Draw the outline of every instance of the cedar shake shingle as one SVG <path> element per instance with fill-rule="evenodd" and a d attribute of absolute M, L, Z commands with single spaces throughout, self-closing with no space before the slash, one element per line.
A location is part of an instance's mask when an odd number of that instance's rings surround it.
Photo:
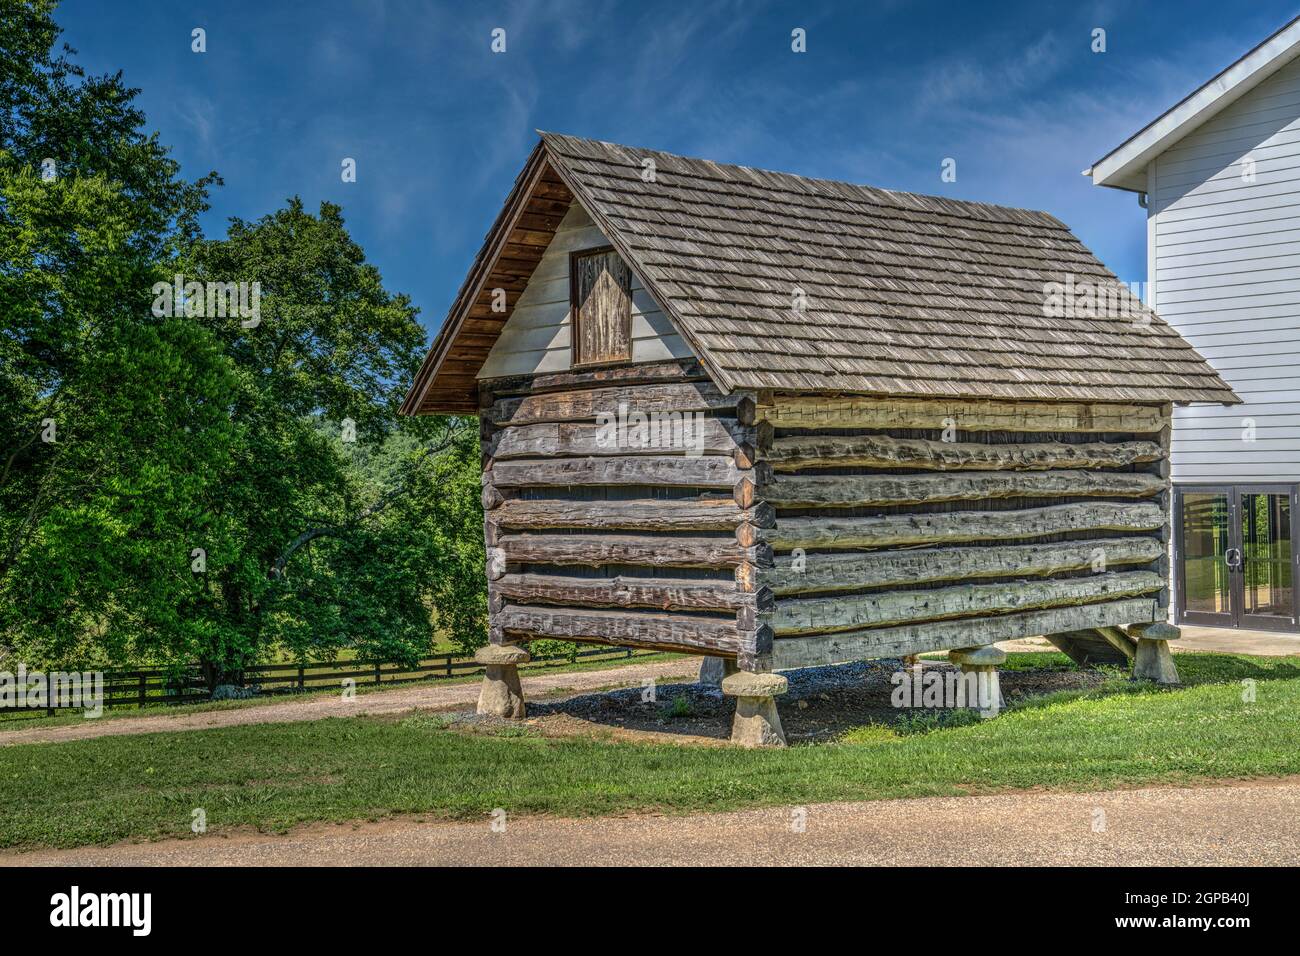
<path fill-rule="evenodd" d="M 847 392 L 923 397 L 1101 401 L 1238 402 L 1232 390 L 1178 333 L 1136 299 L 1058 219 L 1046 213 L 888 190 L 736 166 L 543 132 L 541 148 L 546 164 L 600 226 L 722 388 Z M 465 386 L 472 396 L 472 371 L 464 384 L 434 372 L 455 341 L 454 308 L 403 410 L 415 411 L 426 391 Z M 1046 314 L 1048 286 L 1067 283 L 1111 288 L 1116 308 Z M 646 158 L 655 161 L 654 182 L 641 178 Z M 476 268 L 492 268 L 486 244 Z M 801 290 L 807 305 L 795 310 L 796 290 Z"/>

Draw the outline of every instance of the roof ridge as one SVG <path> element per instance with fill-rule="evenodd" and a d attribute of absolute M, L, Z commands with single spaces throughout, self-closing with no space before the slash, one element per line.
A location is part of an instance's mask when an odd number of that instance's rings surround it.
<path fill-rule="evenodd" d="M 1026 215 L 1046 224 L 1069 232 L 1069 227 L 1051 213 L 1041 210 L 897 189 L 824 177 L 807 176 L 803 174 L 735 163 L 729 163 L 655 149 L 549 131 L 537 130 L 545 143 L 575 143 L 616 149 L 647 156 L 664 157 L 688 163 L 697 163 L 724 169 L 779 177 L 817 186 L 846 187 L 868 193 L 862 198 L 869 203 L 913 211 L 942 212 L 938 210 L 921 208 L 917 200 L 953 208 L 944 211 L 950 214 L 979 210 L 993 213 Z M 967 214 L 964 218 L 978 219 Z"/>

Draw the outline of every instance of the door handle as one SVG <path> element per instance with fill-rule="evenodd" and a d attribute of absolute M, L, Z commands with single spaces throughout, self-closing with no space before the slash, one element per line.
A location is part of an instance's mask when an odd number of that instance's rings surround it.
<path fill-rule="evenodd" d="M 1224 556 L 1226 566 L 1229 571 L 1241 571 L 1243 564 L 1243 555 L 1241 549 L 1235 548 L 1230 548 L 1225 551 Z"/>

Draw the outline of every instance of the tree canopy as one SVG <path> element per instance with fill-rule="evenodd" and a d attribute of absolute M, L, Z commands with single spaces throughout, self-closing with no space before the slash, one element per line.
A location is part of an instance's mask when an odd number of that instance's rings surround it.
<path fill-rule="evenodd" d="M 482 643 L 485 614 L 477 430 L 451 419 L 399 419 L 395 412 L 419 362 L 425 336 L 409 299 L 390 292 L 347 231 L 341 207 L 324 202 L 314 214 L 297 198 L 255 221 L 232 220 L 224 237 L 204 238 L 198 224 L 217 174 L 186 182 L 118 75 L 87 77 L 58 39 L 52 3 L 2 1 L 0 67 L 0 631 L 3 642 L 38 663 L 204 663 L 214 684 L 279 650 L 304 660 L 330 657 L 345 649 L 390 659 L 411 659 L 430 647 L 431 618 L 465 649 Z M 257 314 L 219 307 L 239 284 Z M 162 294 L 174 308 L 158 309 L 159 291 L 178 282 L 183 295 Z"/>

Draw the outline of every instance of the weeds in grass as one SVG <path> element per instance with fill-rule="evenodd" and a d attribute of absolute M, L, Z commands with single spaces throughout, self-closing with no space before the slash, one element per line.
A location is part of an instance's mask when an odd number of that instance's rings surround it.
<path fill-rule="evenodd" d="M 680 719 L 693 716 L 693 712 L 689 700 L 686 696 L 678 696 L 668 703 L 661 711 L 662 716 L 666 719 Z"/>
<path fill-rule="evenodd" d="M 1113 668 L 1114 673 L 1109 675 L 1101 684 L 1088 688 L 1054 691 L 1038 695 L 1020 698 L 1008 702 L 1008 710 L 1030 710 L 1046 708 L 1083 701 L 1095 701 L 1110 697 L 1116 697 L 1168 693 L 1175 690 L 1146 681 L 1133 681 L 1122 671 Z"/>
<path fill-rule="evenodd" d="M 900 736 L 929 733 L 938 730 L 954 728 L 979 723 L 980 718 L 975 710 L 964 709 L 908 711 L 900 715 L 900 719 L 893 725 L 895 730 Z"/>
<path fill-rule="evenodd" d="M 892 743 L 900 742 L 901 738 L 895 727 L 891 725 L 878 723 L 873 723 L 851 729 L 839 737 L 837 742 L 858 745 Z"/>
<path fill-rule="evenodd" d="M 529 727 L 516 725 L 496 727 L 491 730 L 491 735 L 497 737 L 507 739 L 514 739 L 540 736 L 535 730 Z"/>
<path fill-rule="evenodd" d="M 448 715 L 442 714 L 433 714 L 419 713 L 403 719 L 399 722 L 401 727 L 416 730 L 427 730 L 434 731 L 445 730 L 451 725 L 452 721 Z"/>

